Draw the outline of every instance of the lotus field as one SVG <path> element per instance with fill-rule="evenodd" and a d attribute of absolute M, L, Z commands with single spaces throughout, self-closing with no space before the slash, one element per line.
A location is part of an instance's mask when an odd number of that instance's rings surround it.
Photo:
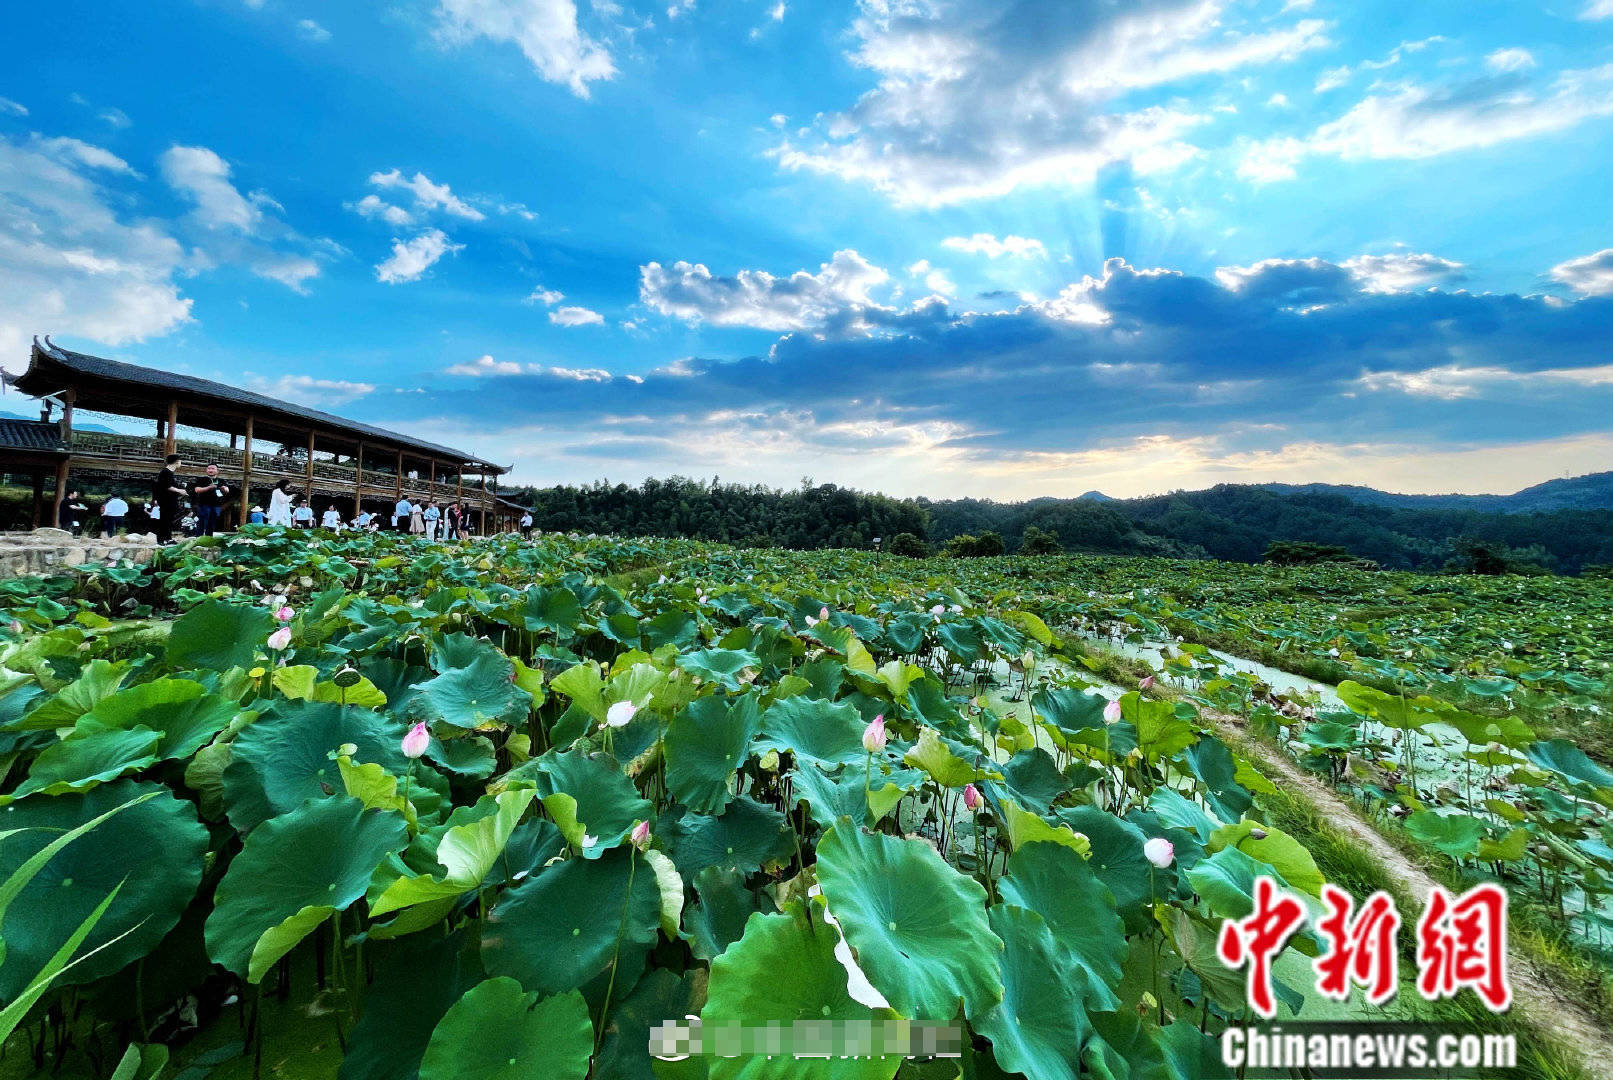
<path fill-rule="evenodd" d="M 1577 1003 L 1599 1016 L 1613 852 L 1609 719 L 1613 583 L 1556 579 L 1471 579 L 1139 559 L 913 560 L 865 553 L 750 551 L 672 540 L 503 536 L 449 547 L 395 536 L 286 535 L 263 527 L 164 550 L 157 563 L 0 584 L 0 1035 L 0 1077 L 449 1079 L 454 1078 L 847 1077 L 1189 1078 L 1222 1075 L 1216 1035 L 1251 1015 L 1244 976 L 1216 956 L 1222 922 L 1251 914 L 1257 878 L 1271 877 L 1317 912 L 1328 879 L 1363 898 L 1378 882 L 1284 776 L 1291 772 L 1452 888 L 1499 880 L 1513 896 L 1514 934 L 1574 977 Z M 1311 929 L 1294 935 L 1272 969 L 1281 1018 L 1457 1020 L 1522 1034 L 1524 1075 L 1576 1075 L 1575 1049 L 1555 1044 L 1549 1015 L 1490 1014 L 1467 993 L 1436 1003 L 1405 991 L 1382 1007 L 1318 996 L 1311 967 L 1322 941 Z M 790 1057 L 754 1039 L 774 1033 L 937 1030 L 955 1056 Z M 707 1041 L 699 1054 L 651 1054 L 651 1039 L 696 1020 Z"/>

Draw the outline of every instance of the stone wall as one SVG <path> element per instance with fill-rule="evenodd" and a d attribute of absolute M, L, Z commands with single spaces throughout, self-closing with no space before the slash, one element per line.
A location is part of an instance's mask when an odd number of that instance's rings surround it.
<path fill-rule="evenodd" d="M 159 548 L 153 534 L 125 534 L 109 540 L 98 537 L 77 537 L 64 530 L 55 528 L 40 528 L 29 532 L 0 534 L 0 579 L 23 576 L 59 573 L 69 568 L 90 564 L 112 565 L 122 560 L 140 564 L 148 563 Z"/>

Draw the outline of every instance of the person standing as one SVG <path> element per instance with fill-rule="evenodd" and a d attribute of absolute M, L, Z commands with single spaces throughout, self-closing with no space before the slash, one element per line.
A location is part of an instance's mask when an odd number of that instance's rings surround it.
<path fill-rule="evenodd" d="M 311 505 L 301 495 L 295 499 L 292 514 L 293 523 L 296 528 L 312 530 L 314 517 Z"/>
<path fill-rule="evenodd" d="M 454 502 L 448 506 L 445 515 L 445 540 L 458 540 L 461 524 L 461 509 L 458 503 Z"/>
<path fill-rule="evenodd" d="M 106 538 L 111 538 L 124 528 L 125 519 L 129 512 L 129 504 L 120 496 L 114 493 L 104 503 L 101 510 L 101 523 L 103 534 Z"/>
<path fill-rule="evenodd" d="M 520 519 L 520 526 L 521 534 L 524 539 L 530 539 L 532 532 L 534 520 L 530 510 L 525 510 Z"/>
<path fill-rule="evenodd" d="M 155 530 L 159 544 L 172 543 L 175 526 L 180 518 L 180 499 L 186 493 L 177 473 L 181 463 L 180 455 L 174 453 L 166 456 L 164 466 L 157 475 L 153 484 L 151 509 L 155 511 Z"/>
<path fill-rule="evenodd" d="M 75 489 L 69 491 L 61 503 L 58 514 L 57 527 L 76 535 L 88 510 L 88 506 L 84 503 L 79 491 Z"/>
<path fill-rule="evenodd" d="M 426 538 L 430 541 L 435 541 L 439 524 L 442 514 L 435 500 L 431 500 L 422 514 L 424 521 Z"/>
<path fill-rule="evenodd" d="M 395 505 L 392 517 L 392 526 L 395 532 L 408 532 L 412 510 L 412 506 L 407 496 L 400 495 Z"/>
<path fill-rule="evenodd" d="M 231 489 L 220 481 L 217 464 L 209 464 L 206 468 L 204 477 L 190 487 L 198 523 L 197 535 L 210 536 L 215 534 L 222 518 L 224 506 Z"/>
<path fill-rule="evenodd" d="M 270 505 L 267 517 L 267 524 L 288 527 L 292 526 L 292 498 L 289 479 L 281 479 L 276 483 L 271 491 Z"/>

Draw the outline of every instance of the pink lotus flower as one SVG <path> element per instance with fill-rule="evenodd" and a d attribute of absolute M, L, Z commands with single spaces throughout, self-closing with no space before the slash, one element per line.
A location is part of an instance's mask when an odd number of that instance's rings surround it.
<path fill-rule="evenodd" d="M 1144 691 L 1152 689 L 1156 684 L 1156 680 L 1154 676 L 1150 675 L 1143 678 L 1139 683 L 1139 688 Z"/>
<path fill-rule="evenodd" d="M 649 847 L 650 835 L 650 827 L 648 821 L 642 821 L 635 825 L 630 834 L 631 843 L 637 848 L 642 851 Z"/>
<path fill-rule="evenodd" d="M 888 743 L 884 718 L 880 713 L 866 728 L 862 737 L 862 742 L 867 752 L 871 754 L 882 752 Z"/>
<path fill-rule="evenodd" d="M 1174 860 L 1174 847 L 1171 842 L 1163 838 L 1156 837 L 1145 842 L 1143 849 L 1143 853 L 1148 862 L 1157 868 L 1162 869 L 1169 867 Z"/>
<path fill-rule="evenodd" d="M 1103 719 L 1106 724 L 1113 725 L 1122 719 L 1122 708 L 1118 700 L 1111 700 L 1105 706 L 1103 712 Z"/>
<path fill-rule="evenodd" d="M 404 756 L 412 760 L 420 758 L 426 751 L 429 743 L 430 735 L 427 725 L 423 722 L 417 722 L 411 727 L 402 740 L 401 748 Z"/>
<path fill-rule="evenodd" d="M 295 614 L 294 609 L 289 606 L 281 606 L 274 614 L 275 618 L 282 624 L 291 622 Z"/>
<path fill-rule="evenodd" d="M 829 610 L 826 606 L 822 606 L 818 616 L 819 622 L 825 622 L 829 620 L 830 616 Z"/>
<path fill-rule="evenodd" d="M 268 636 L 267 644 L 268 648 L 275 651 L 282 651 L 289 647 L 291 639 L 291 631 L 289 627 L 283 626 Z"/>
<path fill-rule="evenodd" d="M 977 810 L 983 800 L 977 788 L 972 783 L 965 786 L 963 793 L 963 799 L 966 809 L 972 813 Z"/>

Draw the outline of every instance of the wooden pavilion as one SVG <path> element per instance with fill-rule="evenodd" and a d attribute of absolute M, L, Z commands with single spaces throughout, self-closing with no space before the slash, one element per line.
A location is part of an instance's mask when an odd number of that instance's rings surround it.
<path fill-rule="evenodd" d="M 267 506 L 270 487 L 285 478 L 319 510 L 333 501 L 348 520 L 362 506 L 389 518 L 393 504 L 401 497 L 459 504 L 482 533 L 511 528 L 520 512 L 498 496 L 497 478 L 510 469 L 458 450 L 217 382 L 80 353 L 57 347 L 48 336 L 33 343 L 28 369 L 20 375 L 4 374 L 6 384 L 42 401 L 42 419 L 0 421 L 0 472 L 29 473 L 34 477 L 36 526 L 44 477 L 54 470 L 56 511 L 67 491 L 92 484 L 148 485 L 170 453 L 180 453 L 186 480 L 213 463 L 239 497 L 231 502 L 236 522 L 245 520 L 252 504 Z M 86 411 L 154 422 L 153 436 L 74 429 L 75 414 Z M 230 437 L 228 442 L 183 439 L 179 431 L 187 427 Z"/>

